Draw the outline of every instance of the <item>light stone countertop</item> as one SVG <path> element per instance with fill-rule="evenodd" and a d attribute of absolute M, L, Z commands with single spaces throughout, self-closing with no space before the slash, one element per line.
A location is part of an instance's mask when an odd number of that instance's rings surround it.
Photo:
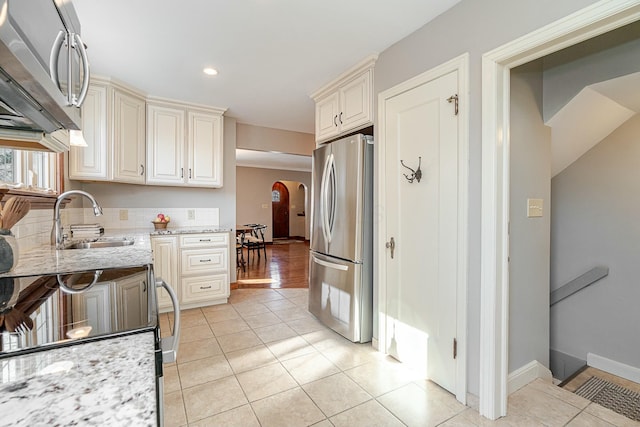
<path fill-rule="evenodd" d="M 34 276 L 54 274 L 65 274 L 82 271 L 102 269 L 133 267 L 147 265 L 153 262 L 150 244 L 150 235 L 164 235 L 228 232 L 232 229 L 216 227 L 184 227 L 165 230 L 143 230 L 133 229 L 107 230 L 102 238 L 122 238 L 135 241 L 134 245 L 108 248 L 76 249 L 58 250 L 48 245 L 32 249 L 20 254 L 17 266 L 9 272 L 1 273 L 0 277 L 13 277 Z"/>
<path fill-rule="evenodd" d="M 156 389 L 154 347 L 154 332 L 146 332 L 96 341 L 0 360 L 0 404 L 1 424 L 15 426 L 74 425 L 125 426 L 157 426 Z"/>
<path fill-rule="evenodd" d="M 17 266 L 9 272 L 0 274 L 0 277 L 10 277 L 33 276 L 56 274 L 64 274 L 82 271 L 102 269 L 134 267 L 152 264 L 152 256 L 148 234 L 137 235 L 131 234 L 126 238 L 136 240 L 133 245 L 128 246 L 105 248 L 56 250 L 53 246 L 42 246 L 20 254 Z"/>

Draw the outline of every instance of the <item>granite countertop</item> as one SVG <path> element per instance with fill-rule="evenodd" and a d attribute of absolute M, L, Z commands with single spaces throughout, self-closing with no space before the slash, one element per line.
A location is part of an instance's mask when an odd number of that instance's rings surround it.
<path fill-rule="evenodd" d="M 229 228 L 210 227 L 194 227 L 172 228 L 165 230 L 143 230 L 133 229 L 107 230 L 102 238 L 126 239 L 135 241 L 134 245 L 108 248 L 76 249 L 57 250 L 48 245 L 32 249 L 20 254 L 17 266 L 9 272 L 1 273 L 0 277 L 15 277 L 73 273 L 74 272 L 101 269 L 133 267 L 151 264 L 153 260 L 150 244 L 150 236 L 159 235 L 189 234 L 202 233 L 231 232 Z"/>
<path fill-rule="evenodd" d="M 153 331 L 97 341 L 0 360 L 0 409 L 2 425 L 29 426 L 56 425 L 157 425 L 156 388 Z"/>
<path fill-rule="evenodd" d="M 158 235 L 188 234 L 207 233 L 213 233 L 230 232 L 233 230 L 229 228 L 225 228 L 206 226 L 199 227 L 185 227 L 169 228 L 162 230 L 154 230 L 150 232 L 151 236 Z"/>
<path fill-rule="evenodd" d="M 80 271 L 115 268 L 133 267 L 147 265 L 152 263 L 152 256 L 148 234 L 129 234 L 124 238 L 136 240 L 133 245 L 107 248 L 77 249 L 57 250 L 51 246 L 42 246 L 20 254 L 17 266 L 9 272 L 0 274 L 0 277 L 14 277 L 72 273 Z"/>

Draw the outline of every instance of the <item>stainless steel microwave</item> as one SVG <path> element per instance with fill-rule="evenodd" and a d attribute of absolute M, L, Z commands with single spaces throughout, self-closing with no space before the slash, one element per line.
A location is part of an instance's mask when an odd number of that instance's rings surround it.
<path fill-rule="evenodd" d="M 85 46 L 80 38 L 80 23 L 70 0 L 0 0 L 0 130 L 15 130 L 17 134 L 28 132 L 47 134 L 66 129 L 81 129 L 81 106 L 89 87 L 89 65 Z"/>

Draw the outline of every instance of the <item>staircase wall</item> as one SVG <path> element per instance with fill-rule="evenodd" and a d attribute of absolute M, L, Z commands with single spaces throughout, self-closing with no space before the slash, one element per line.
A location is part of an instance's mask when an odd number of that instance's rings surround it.
<path fill-rule="evenodd" d="M 609 275 L 597 283 L 554 305 L 551 309 L 551 326 L 550 347 L 554 350 L 585 361 L 589 352 L 635 367 L 640 367 L 640 342 L 637 331 L 640 323 L 640 225 L 640 116 L 636 115 L 551 180 L 551 287 L 552 291 L 598 265 L 610 267 Z"/>

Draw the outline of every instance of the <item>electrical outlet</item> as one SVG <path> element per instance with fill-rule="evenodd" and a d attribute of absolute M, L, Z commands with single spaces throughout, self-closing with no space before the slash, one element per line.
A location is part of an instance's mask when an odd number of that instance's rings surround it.
<path fill-rule="evenodd" d="M 121 209 L 119 212 L 119 219 L 123 221 L 129 220 L 128 219 L 128 210 L 124 209 Z"/>
<path fill-rule="evenodd" d="M 188 209 L 187 212 L 187 219 L 190 220 L 195 220 L 195 209 Z"/>
<path fill-rule="evenodd" d="M 267 204 L 262 204 L 262 209 L 268 209 L 269 207 L 269 205 Z"/>

